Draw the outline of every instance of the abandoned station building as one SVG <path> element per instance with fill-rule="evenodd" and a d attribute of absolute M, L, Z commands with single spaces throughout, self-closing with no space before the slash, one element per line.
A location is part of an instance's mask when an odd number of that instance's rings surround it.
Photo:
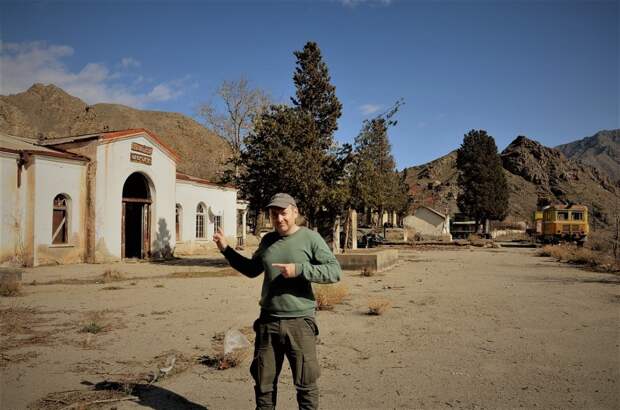
<path fill-rule="evenodd" d="M 0 246 L 0 264 L 16 264 L 30 266 L 53 263 L 106 262 L 130 258 L 165 257 L 175 254 L 198 254 L 214 246 L 211 240 L 214 231 L 220 226 L 231 243 L 245 239 L 246 203 L 237 199 L 237 190 L 233 187 L 220 185 L 175 171 L 180 157 L 148 129 L 131 129 L 40 141 L 0 134 L 0 181 L 2 188 Z"/>

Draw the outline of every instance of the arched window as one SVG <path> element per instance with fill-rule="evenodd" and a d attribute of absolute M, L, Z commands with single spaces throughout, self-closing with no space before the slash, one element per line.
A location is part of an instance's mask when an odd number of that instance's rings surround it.
<path fill-rule="evenodd" d="M 206 207 L 203 203 L 199 203 L 196 209 L 196 238 L 205 238 L 206 230 L 205 232 L 206 211 Z"/>
<path fill-rule="evenodd" d="M 181 204 L 176 203 L 175 219 L 176 235 L 176 239 L 177 241 L 181 240 L 181 234 L 182 214 L 182 208 Z"/>
<path fill-rule="evenodd" d="M 53 203 L 52 233 L 52 244 L 68 244 L 69 220 L 69 199 L 66 195 L 60 194 L 54 198 Z"/>

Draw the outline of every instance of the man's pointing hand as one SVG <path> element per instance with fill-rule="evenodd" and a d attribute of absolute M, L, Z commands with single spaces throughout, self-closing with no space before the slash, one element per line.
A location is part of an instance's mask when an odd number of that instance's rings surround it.
<path fill-rule="evenodd" d="M 282 276 L 286 278 L 292 278 L 297 276 L 298 274 L 296 273 L 295 264 L 279 264 L 274 263 L 272 266 L 279 269 Z"/>

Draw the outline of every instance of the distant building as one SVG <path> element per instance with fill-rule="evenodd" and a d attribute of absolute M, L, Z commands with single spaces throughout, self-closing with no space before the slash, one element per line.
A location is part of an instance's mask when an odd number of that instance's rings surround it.
<path fill-rule="evenodd" d="M 413 215 L 406 216 L 403 220 L 403 226 L 407 229 L 413 230 L 415 235 L 421 239 L 446 239 L 451 240 L 449 228 L 450 224 L 450 219 L 448 215 L 445 215 L 429 207 L 423 206 L 416 209 Z"/>
<path fill-rule="evenodd" d="M 463 214 L 457 213 L 454 217 L 450 224 L 450 232 L 454 239 L 467 239 L 469 235 L 477 233 L 477 228 L 476 221 L 471 219 L 467 215 Z"/>
<path fill-rule="evenodd" d="M 237 190 L 233 187 L 220 185 L 175 171 L 179 156 L 148 129 L 133 129 L 120 131 L 99 133 L 37 142 L 0 133 L 0 182 L 2 186 L 0 246 L 0 262 L 33 266 L 52 263 L 103 262 L 134 258 L 167 257 L 176 252 L 185 254 L 200 253 L 215 246 L 211 239 L 214 231 L 220 226 L 231 242 L 244 241 L 247 203 L 237 201 Z"/>

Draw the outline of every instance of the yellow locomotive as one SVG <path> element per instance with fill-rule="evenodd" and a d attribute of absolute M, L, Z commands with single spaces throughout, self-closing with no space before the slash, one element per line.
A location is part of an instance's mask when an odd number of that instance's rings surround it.
<path fill-rule="evenodd" d="M 588 215 L 588 207 L 581 205 L 569 204 L 571 205 L 548 205 L 538 210 L 534 213 L 535 235 L 539 241 L 555 243 L 562 241 L 576 241 L 582 244 L 586 240 L 589 232 Z"/>

